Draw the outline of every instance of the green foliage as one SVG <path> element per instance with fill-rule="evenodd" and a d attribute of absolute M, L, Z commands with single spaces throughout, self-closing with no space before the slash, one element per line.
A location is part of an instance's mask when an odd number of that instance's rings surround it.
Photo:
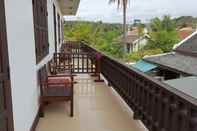
<path fill-rule="evenodd" d="M 160 49 L 164 52 L 168 52 L 172 50 L 173 46 L 179 42 L 179 38 L 177 33 L 175 24 L 173 22 L 170 18 L 169 16 L 164 16 L 163 20 L 161 20 L 158 18 L 154 18 L 151 22 L 151 32 L 149 33 L 150 39 L 149 37 L 148 44 L 143 48 L 146 49 Z"/>
<path fill-rule="evenodd" d="M 71 23 L 71 22 L 65 24 L 65 38 L 68 40 L 85 41 L 89 44 L 97 49 L 102 51 L 109 55 L 117 58 L 120 59 L 124 56 L 124 51 L 123 44 L 116 42 L 116 38 L 121 35 L 121 26 L 117 24 L 105 24 L 101 22 L 95 22 L 97 23 L 91 22 L 86 22 L 80 21 L 82 22 L 75 22 Z"/>
<path fill-rule="evenodd" d="M 87 40 L 88 42 L 92 41 L 92 25 L 89 23 L 82 23 L 78 22 L 75 26 L 71 26 L 67 25 L 65 27 L 65 37 L 68 41 L 68 39 L 70 40 L 74 40 L 78 41 Z"/>
<path fill-rule="evenodd" d="M 159 54 L 163 53 L 164 52 L 160 49 L 151 49 L 149 50 L 143 50 L 136 52 L 131 53 L 127 55 L 126 60 L 128 62 L 135 62 L 141 59 L 145 56 L 147 56 Z"/>
<path fill-rule="evenodd" d="M 140 23 L 141 24 L 138 24 L 136 25 L 138 29 L 138 33 L 140 33 L 137 35 L 141 36 L 145 35 L 144 34 L 145 25 Z"/>
<path fill-rule="evenodd" d="M 170 52 L 172 50 L 173 46 L 179 42 L 179 37 L 178 39 L 177 32 L 175 31 L 168 32 L 164 30 L 163 31 L 155 32 L 150 33 L 150 35 L 151 39 L 148 40 L 148 44 L 143 48 L 146 49 L 154 49 L 159 48 L 164 52 Z"/>

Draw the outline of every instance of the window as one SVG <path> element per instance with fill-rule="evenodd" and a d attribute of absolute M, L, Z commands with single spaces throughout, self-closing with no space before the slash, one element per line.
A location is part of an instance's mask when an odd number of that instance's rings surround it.
<path fill-rule="evenodd" d="M 48 17 L 47 8 L 47 0 L 33 0 L 33 9 L 34 25 L 35 42 L 36 50 L 36 62 L 39 63 L 47 54 L 48 56 L 49 51 L 48 34 L 48 20 L 47 15 Z"/>
<path fill-rule="evenodd" d="M 57 52 L 57 31 L 56 26 L 57 26 L 56 22 L 57 24 L 56 19 L 56 8 L 54 4 L 53 7 L 53 11 L 54 15 L 53 13 L 54 17 L 54 34 L 55 48 L 55 52 Z"/>
<path fill-rule="evenodd" d="M 60 19 L 60 15 L 58 13 L 58 35 L 59 45 L 61 42 L 61 36 L 60 23 L 61 22 Z"/>
<path fill-rule="evenodd" d="M 0 0 L 0 131 L 13 131 L 13 125 L 12 100 L 10 83 L 10 79 L 9 64 L 8 54 L 7 41 L 6 24 L 5 9 L 4 4 L 4 0 Z"/>
<path fill-rule="evenodd" d="M 63 19 L 61 23 L 62 27 L 61 29 L 62 37 L 62 43 L 64 40 L 64 21 Z"/>

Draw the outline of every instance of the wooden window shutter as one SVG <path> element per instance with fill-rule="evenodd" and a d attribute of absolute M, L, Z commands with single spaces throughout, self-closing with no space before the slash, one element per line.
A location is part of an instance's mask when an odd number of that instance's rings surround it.
<path fill-rule="evenodd" d="M 60 45 L 61 42 L 61 37 L 60 24 L 61 20 L 60 22 L 60 15 L 58 13 L 58 36 L 59 40 L 58 38 L 59 42 Z"/>
<path fill-rule="evenodd" d="M 61 25 L 62 25 L 61 32 L 62 30 L 61 34 L 62 32 L 62 43 L 64 40 L 64 21 L 63 19 Z"/>
<path fill-rule="evenodd" d="M 47 0 L 33 0 L 33 9 L 34 25 L 35 42 L 36 50 L 36 60 L 38 64 L 44 57 L 48 55 L 49 51 L 49 47 L 48 34 L 48 19 L 47 4 Z"/>
<path fill-rule="evenodd" d="M 54 4 L 53 6 L 53 10 L 54 24 L 54 34 L 55 48 L 55 52 L 57 52 L 57 30 L 56 26 L 57 28 L 56 15 L 56 8 Z"/>
<path fill-rule="evenodd" d="M 6 23 L 5 17 L 5 13 L 4 0 L 0 0 L 0 131 L 13 131 L 13 121 L 12 104 L 11 100 L 12 101 L 10 84 L 9 67 L 8 53 L 7 42 Z"/>

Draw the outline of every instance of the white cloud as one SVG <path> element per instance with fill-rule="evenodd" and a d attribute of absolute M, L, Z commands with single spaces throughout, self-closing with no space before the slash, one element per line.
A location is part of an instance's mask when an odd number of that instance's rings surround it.
<path fill-rule="evenodd" d="M 156 16 L 160 17 L 166 14 L 176 17 L 184 15 L 188 15 L 197 16 L 197 10 L 196 6 L 197 4 L 197 0 L 131 0 L 130 5 L 128 8 L 127 13 L 127 19 L 128 23 L 130 23 L 135 19 L 142 19 L 143 21 L 147 21 Z M 121 9 L 117 10 L 117 6 L 114 4 L 110 4 L 109 6 L 108 0 L 81 0 L 78 12 L 76 16 L 66 17 L 64 18 L 67 20 L 74 20 L 78 19 L 85 20 L 97 21 L 101 20 L 105 22 L 122 22 L 122 11 Z"/>

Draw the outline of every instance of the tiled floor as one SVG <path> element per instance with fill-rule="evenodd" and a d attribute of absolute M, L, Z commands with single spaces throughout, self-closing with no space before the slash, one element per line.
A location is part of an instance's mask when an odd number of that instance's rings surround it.
<path fill-rule="evenodd" d="M 75 80 L 79 82 L 75 86 L 75 113 L 73 118 L 69 117 L 69 105 L 64 103 L 50 104 L 46 109 L 45 117 L 41 119 L 39 123 L 36 131 L 145 131 L 144 127 L 138 122 L 140 121 L 135 121 L 129 116 L 127 112 L 123 111 L 119 103 L 111 91 L 112 90 L 103 83 L 94 83 L 92 78 L 87 75 L 78 75 Z"/>

